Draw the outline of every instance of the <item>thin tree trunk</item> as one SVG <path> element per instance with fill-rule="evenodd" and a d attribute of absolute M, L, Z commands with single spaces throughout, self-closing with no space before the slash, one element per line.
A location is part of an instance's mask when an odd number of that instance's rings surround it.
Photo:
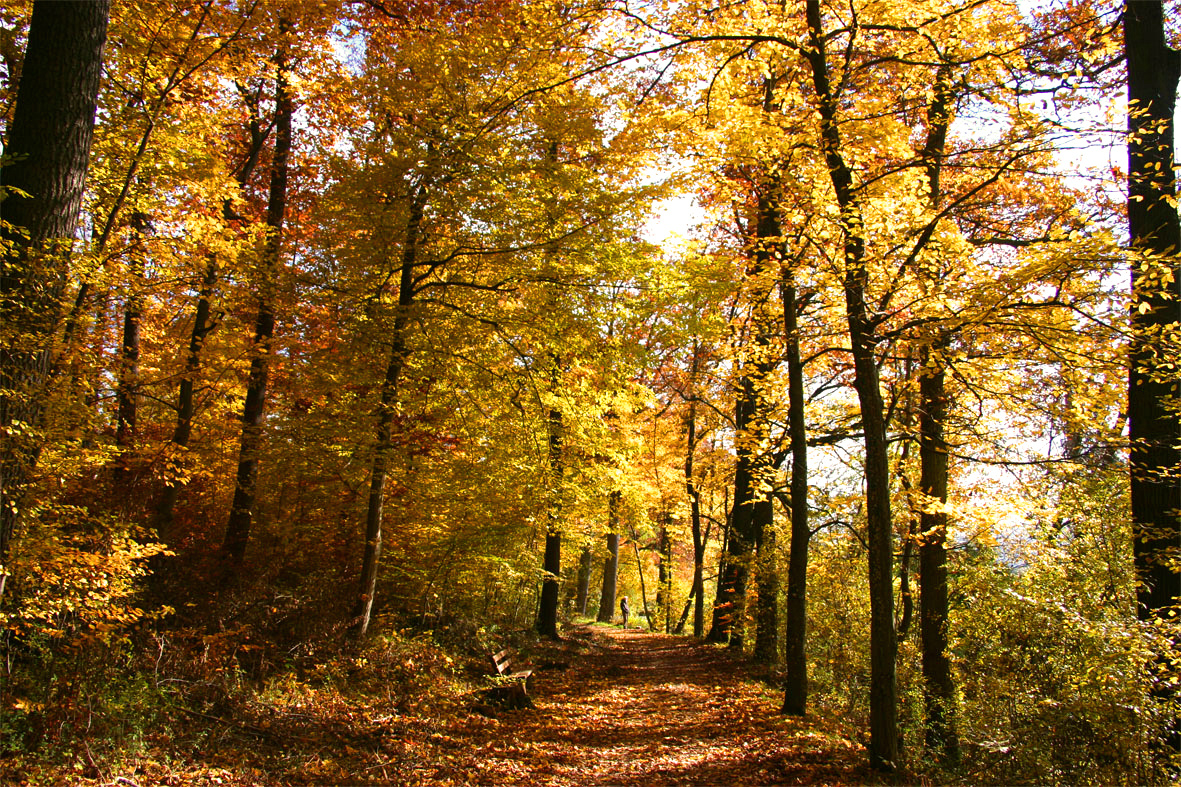
<path fill-rule="evenodd" d="M 690 610 L 694 606 L 693 601 L 698 595 L 696 586 L 691 589 L 677 623 L 672 632 L 677 635 L 683 634 L 684 628 L 687 622 Z"/>
<path fill-rule="evenodd" d="M 137 212 L 130 218 L 134 237 L 131 246 L 131 280 L 124 306 L 123 332 L 120 351 L 120 364 L 117 391 L 117 412 L 116 445 L 120 448 L 115 468 L 115 485 L 123 499 L 131 501 L 132 460 L 138 429 L 140 331 L 143 308 L 144 248 L 143 237 L 148 227 L 148 220 L 144 214 Z"/>
<path fill-rule="evenodd" d="M 217 254 L 209 253 L 199 290 L 187 354 L 184 374 L 180 380 L 176 407 L 177 419 L 171 442 L 178 461 L 188 447 L 196 412 L 195 390 L 202 366 L 202 357 L 208 336 L 218 325 L 212 314 L 212 300 L 219 274 Z M 182 477 L 167 478 L 153 517 L 153 525 L 159 540 L 165 543 L 171 543 L 175 507 L 185 483 L 183 469 L 176 468 Z M 252 141 L 243 163 L 236 169 L 235 178 L 240 189 L 249 181 L 256 167 L 266 139 L 261 119 L 255 114 L 247 126 Z M 240 218 L 233 212 L 231 200 L 226 199 L 221 206 L 225 222 L 232 222 Z"/>
<path fill-rule="evenodd" d="M 608 497 L 608 532 L 606 537 L 607 553 L 605 557 L 599 609 L 596 622 L 607 623 L 613 622 L 616 597 L 619 553 L 619 509 L 621 501 L 621 493 L 613 490 Z"/>
<path fill-rule="evenodd" d="M 660 534 L 659 547 L 658 578 L 657 614 L 662 619 L 666 634 L 671 632 L 672 579 L 673 575 L 671 558 L 672 546 L 670 530 L 672 518 L 671 513 L 665 512 Z"/>
<path fill-rule="evenodd" d="M 711 627 L 706 637 L 707 642 L 725 642 L 729 636 L 729 618 L 732 613 L 732 603 L 730 599 L 733 593 L 733 582 L 727 571 L 730 550 L 729 543 L 731 537 L 733 513 L 732 509 L 727 512 L 723 525 L 721 548 L 719 552 L 716 585 Z"/>
<path fill-rule="evenodd" d="M 785 689 L 783 712 L 801 716 L 806 713 L 808 688 L 806 647 L 807 623 L 806 601 L 808 552 L 811 533 L 808 522 L 808 474 L 803 367 L 800 350 L 798 321 L 799 307 L 795 285 L 786 271 L 781 282 L 786 342 L 786 359 L 788 368 L 789 400 L 788 425 L 792 463 L 790 485 L 790 509 L 791 537 L 786 598 Z"/>
<path fill-rule="evenodd" d="M 555 640 L 560 638 L 558 631 L 558 613 L 560 590 L 561 562 L 560 557 L 561 533 L 560 522 L 561 486 L 564 469 L 562 455 L 562 436 L 563 428 L 562 413 L 555 408 L 551 408 L 548 418 L 549 467 L 551 482 L 549 509 L 549 518 L 545 540 L 544 563 L 544 576 L 537 620 L 537 629 L 539 634 Z"/>
<path fill-rule="evenodd" d="M 378 423 L 370 475 L 370 487 L 367 504 L 365 526 L 365 540 L 357 599 L 353 608 L 354 634 L 359 638 L 366 636 L 372 617 L 383 537 L 384 492 L 389 468 L 389 457 L 393 443 L 393 425 L 399 399 L 401 377 L 409 355 L 406 335 L 414 294 L 414 269 L 417 263 L 422 221 L 428 196 L 425 185 L 413 191 L 410 202 L 399 273 L 398 299 L 390 334 L 390 349 L 385 376 L 382 381 L 377 418 Z"/>
<path fill-rule="evenodd" d="M 633 532 L 632 540 L 637 566 L 637 572 L 641 587 L 641 594 L 644 613 L 650 631 L 655 631 L 655 623 L 654 618 L 649 608 L 646 592 L 646 587 L 642 561 L 638 545 Z"/>
<path fill-rule="evenodd" d="M 897 646 L 893 609 L 893 538 L 889 483 L 888 447 L 883 400 L 879 384 L 876 349 L 879 338 L 866 301 L 869 279 L 860 203 L 854 187 L 852 171 L 844 158 L 837 118 L 838 99 L 830 87 L 824 34 L 819 0 L 806 0 L 805 10 L 810 39 L 804 54 L 810 65 L 820 118 L 820 146 L 826 160 L 840 209 L 844 240 L 844 266 L 843 285 L 851 348 L 854 362 L 854 386 L 858 396 L 864 436 L 869 593 L 870 599 L 870 765 L 877 770 L 892 771 L 900 765 L 901 752 L 897 716 L 896 658 Z"/>
<path fill-rule="evenodd" d="M 757 562 L 757 575 L 758 603 L 756 615 L 756 636 L 753 656 L 757 662 L 769 665 L 777 663 L 779 651 L 778 628 L 778 600 L 780 589 L 776 552 L 776 537 L 773 528 L 773 501 L 769 496 L 756 502 Z"/>
<path fill-rule="evenodd" d="M 218 275 L 217 256 L 210 254 L 200 287 L 186 361 L 185 372 L 180 381 L 177 405 L 177 421 L 171 441 L 173 446 L 183 452 L 188 446 L 196 413 L 195 388 L 202 364 L 202 356 L 207 336 L 216 326 L 211 313 L 211 302 Z M 185 483 L 182 478 L 168 478 L 153 518 L 153 523 L 158 539 L 165 543 L 171 543 L 175 507 Z"/>
<path fill-rule="evenodd" d="M 579 615 L 585 617 L 589 593 L 589 584 L 592 567 L 592 553 L 589 545 L 584 545 L 580 555 L 577 579 L 577 585 L 576 608 Z"/>
<path fill-rule="evenodd" d="M 3 219 L 12 230 L 0 227 L 0 236 L 12 245 L 0 268 L 0 393 L 0 553 L 0 597 L 3 593 L 10 545 L 39 449 L 37 434 L 43 417 L 50 349 L 60 319 L 60 299 L 68 277 L 68 255 L 77 225 L 88 167 L 110 5 L 109 0 L 37 1 L 33 6 L 25 58 L 5 151 L 12 159 L 2 175 L 10 193 L 3 206 Z"/>
<path fill-rule="evenodd" d="M 223 550 L 233 566 L 240 565 L 244 559 L 250 535 L 263 442 L 263 419 L 266 402 L 271 349 L 275 323 L 275 281 L 280 265 L 288 186 L 288 168 L 292 138 L 293 100 L 288 88 L 286 54 L 280 52 L 275 87 L 275 138 L 266 218 L 267 236 L 261 259 L 262 280 L 259 285 L 258 302 L 251 365 L 242 417 L 242 430 L 235 490 L 223 543 Z M 287 35 L 289 24 L 282 19 L 279 25 L 280 36 Z"/>
<path fill-rule="evenodd" d="M 738 650 L 743 648 L 743 639 L 746 593 L 753 539 L 754 503 L 753 499 L 754 471 L 753 455 L 748 444 L 740 444 L 735 466 L 734 503 L 723 565 L 720 572 L 717 598 L 714 609 L 713 625 L 707 639 L 712 642 L 729 642 L 730 646 Z M 743 377 L 736 405 L 736 429 L 740 435 L 744 433 L 750 423 L 754 406 L 754 381 L 749 377 Z"/>
<path fill-rule="evenodd" d="M 697 400 L 696 383 L 700 360 L 700 347 L 695 339 L 692 354 L 690 376 L 690 399 L 686 427 L 686 455 L 684 469 L 686 489 L 690 504 L 690 521 L 693 544 L 694 568 L 692 588 L 690 594 L 690 599 L 696 599 L 694 610 L 694 636 L 702 637 L 704 633 L 704 602 L 703 579 L 705 543 L 702 532 L 700 494 L 697 485 L 694 466 L 697 440 L 696 427 Z"/>

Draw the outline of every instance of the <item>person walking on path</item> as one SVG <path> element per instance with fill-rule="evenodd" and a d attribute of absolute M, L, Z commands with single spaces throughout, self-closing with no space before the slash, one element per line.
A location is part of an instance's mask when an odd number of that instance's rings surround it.
<path fill-rule="evenodd" d="M 626 596 L 623 596 L 620 601 L 620 607 L 623 620 L 623 628 L 628 630 L 628 625 L 630 609 L 628 600 Z"/>

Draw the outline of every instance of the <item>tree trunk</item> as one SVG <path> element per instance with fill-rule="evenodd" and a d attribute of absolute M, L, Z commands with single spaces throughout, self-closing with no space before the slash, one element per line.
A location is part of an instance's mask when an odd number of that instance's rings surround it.
<path fill-rule="evenodd" d="M 879 338 L 865 298 L 869 279 L 860 203 L 854 188 L 852 172 L 843 155 L 837 117 L 838 100 L 829 83 L 825 42 L 819 0 L 806 0 L 805 9 L 810 38 L 804 54 L 810 65 L 820 118 L 820 147 L 825 156 L 839 207 L 844 235 L 844 264 L 843 285 L 851 348 L 854 364 L 854 386 L 858 396 L 864 436 L 865 456 L 866 511 L 868 530 L 868 571 L 871 614 L 870 647 L 870 763 L 875 769 L 889 771 L 898 768 L 901 754 L 897 720 L 896 658 L 897 646 L 893 609 L 893 538 L 889 486 L 888 441 L 875 351 Z"/>
<path fill-rule="evenodd" d="M 560 639 L 557 622 L 561 564 L 560 558 L 561 532 L 557 530 L 551 530 L 546 533 L 544 555 L 544 567 L 545 575 L 542 587 L 537 624 L 538 634 L 552 639 Z"/>
<path fill-rule="evenodd" d="M 370 624 L 375 596 L 383 534 L 384 491 L 389 469 L 389 456 L 393 443 L 393 425 L 399 399 L 399 384 L 409 353 L 406 337 L 410 309 L 414 298 L 414 268 L 417 263 L 421 225 L 428 196 L 426 188 L 421 186 L 411 195 L 399 275 L 398 300 L 390 335 L 391 342 L 385 377 L 382 382 L 377 417 L 377 426 L 365 523 L 365 540 L 357 599 L 353 608 L 354 634 L 360 639 L 366 635 Z"/>
<path fill-rule="evenodd" d="M 732 518 L 723 564 L 720 574 L 712 628 L 707 638 L 711 642 L 728 642 L 733 649 L 743 650 L 746 589 L 754 538 L 754 455 L 750 448 L 749 440 L 742 440 L 739 445 L 736 458 Z M 736 403 L 736 431 L 743 435 L 752 421 L 755 394 L 753 378 L 744 376 Z"/>
<path fill-rule="evenodd" d="M 1176 409 L 1179 393 L 1176 372 L 1159 367 L 1156 358 L 1172 358 L 1176 348 L 1168 342 L 1181 320 L 1181 268 L 1176 257 L 1181 238 L 1175 201 L 1173 116 L 1181 59 L 1166 41 L 1162 2 L 1127 1 L 1125 5 L 1124 31 L 1128 73 L 1129 124 L 1129 191 L 1128 214 L 1132 248 L 1154 261 L 1156 270 L 1132 264 L 1132 343 L 1128 406 L 1131 446 L 1131 497 L 1139 617 L 1152 620 L 1177 603 L 1181 592 L 1181 577 L 1174 562 L 1181 542 L 1181 451 L 1181 422 Z"/>
<path fill-rule="evenodd" d="M 696 380 L 699 369 L 700 357 L 700 347 L 695 339 L 692 354 L 690 376 L 690 400 L 686 423 L 686 455 L 684 467 L 686 490 L 690 504 L 690 521 L 693 544 L 694 571 L 690 599 L 697 599 L 694 608 L 694 636 L 702 637 L 704 633 L 704 602 L 703 577 L 705 550 L 705 541 L 702 530 L 700 495 L 697 485 L 694 467 L 697 440 L 696 427 L 697 398 L 696 393 Z"/>
<path fill-rule="evenodd" d="M 60 315 L 60 301 L 68 276 L 68 254 L 76 230 L 88 167 L 110 0 L 36 1 L 33 8 L 24 63 L 4 154 L 14 157 L 3 173 L 4 186 L 29 194 L 27 198 L 10 191 L 3 205 L 3 219 L 11 229 L 0 227 L 0 237 L 12 244 L 0 270 L 0 405 L 0 576 L 0 593 L 2 597 L 11 540 L 39 447 L 37 435 L 43 414 L 51 348 Z"/>
<path fill-rule="evenodd" d="M 945 510 L 949 483 L 949 460 L 944 428 L 947 415 L 947 396 L 945 388 L 945 354 L 951 343 L 951 334 L 944 332 L 921 348 L 919 359 L 919 430 L 921 511 L 919 519 L 921 532 L 919 554 L 920 631 L 926 717 L 925 745 L 949 765 L 959 762 L 959 744 L 956 726 L 956 699 L 948 646 L 949 605 L 946 548 L 948 517 Z M 928 137 L 923 152 L 928 179 L 930 206 L 937 211 L 941 201 L 940 175 L 954 100 L 950 68 L 943 65 L 936 75 L 934 96 L 928 111 Z M 908 542 L 904 561 L 908 560 L 910 547 Z M 908 592 L 906 612 L 911 608 Z"/>
<path fill-rule="evenodd" d="M 549 519 L 545 541 L 544 564 L 544 576 L 536 626 L 539 634 L 554 639 L 560 639 L 558 631 L 558 615 L 561 568 L 560 554 L 561 534 L 560 524 L 561 486 L 564 468 L 562 457 L 562 413 L 554 407 L 550 409 L 548 420 L 549 463 L 551 483 L 549 507 Z"/>
<path fill-rule="evenodd" d="M 958 761 L 959 748 L 955 722 L 955 695 L 950 661 L 947 654 L 948 640 L 948 593 L 945 543 L 948 518 L 944 508 L 948 494 L 948 449 L 943 430 L 946 411 L 945 372 L 941 355 L 947 342 L 941 341 L 922 350 L 920 376 L 920 449 L 922 502 L 920 548 L 920 627 L 926 710 L 926 744 L 929 750 L 940 752 L 946 762 Z"/>
<path fill-rule="evenodd" d="M 148 227 L 148 220 L 144 214 L 137 212 L 131 216 L 130 222 L 134 235 L 130 250 L 131 280 L 125 302 L 117 398 L 116 446 L 120 447 L 115 469 L 115 486 L 123 500 L 131 500 L 132 456 L 138 429 L 140 331 L 143 308 L 144 260 L 145 251 L 143 237 Z"/>
<path fill-rule="evenodd" d="M 590 576 L 592 568 L 592 553 L 589 545 L 584 545 L 580 555 L 577 579 L 577 585 L 576 608 L 579 615 L 585 616 L 588 601 Z"/>
<path fill-rule="evenodd" d="M 671 632 L 672 580 L 673 576 L 671 556 L 672 552 L 672 546 L 670 530 L 672 518 L 671 513 L 665 512 L 660 534 L 658 572 L 657 614 L 663 622 L 666 634 Z"/>
<path fill-rule="evenodd" d="M 209 253 L 198 292 L 198 296 L 186 359 L 185 372 L 180 381 L 176 406 L 177 420 L 171 442 L 177 456 L 174 461 L 187 449 L 196 412 L 195 388 L 202 364 L 202 355 L 208 336 L 217 326 L 217 320 L 213 317 L 211 304 L 219 273 L 217 254 Z M 170 543 L 172 536 L 174 510 L 185 481 L 178 478 L 167 478 L 164 489 L 153 516 L 153 526 L 160 541 Z M 250 134 L 251 144 L 244 161 L 235 171 L 235 178 L 240 189 L 249 181 L 256 167 L 266 139 L 261 118 L 254 116 L 246 127 Z M 228 223 L 240 219 L 234 212 L 231 200 L 227 199 L 222 204 L 223 219 Z M 169 472 L 183 472 L 182 468 L 170 469 Z"/>
<path fill-rule="evenodd" d="M 676 625 L 673 629 L 672 633 L 678 635 L 683 634 L 684 628 L 687 622 L 690 609 L 694 606 L 693 602 L 698 593 L 695 587 L 691 589 Z"/>
<path fill-rule="evenodd" d="M 201 369 L 203 348 L 208 334 L 217 326 L 211 315 L 211 302 L 218 275 L 217 256 L 210 254 L 200 287 L 186 361 L 185 372 L 180 382 L 177 404 L 177 421 L 171 441 L 172 445 L 183 452 L 188 445 L 196 412 L 195 391 L 196 381 Z M 174 510 L 184 483 L 180 478 L 168 478 L 153 518 L 153 525 L 160 542 L 170 543 L 172 539 Z M 184 472 L 178 468 L 175 472 Z"/>
<path fill-rule="evenodd" d="M 650 631 L 655 631 L 655 622 L 654 617 L 651 613 L 647 599 L 645 579 L 640 551 L 633 531 L 631 542 L 632 540 L 637 566 L 637 573 L 641 588 L 641 593 L 644 615 Z"/>
<path fill-rule="evenodd" d="M 607 554 L 605 558 L 601 591 L 600 605 L 596 622 L 607 623 L 613 622 L 616 597 L 619 553 L 619 508 L 621 500 L 621 492 L 610 492 L 608 499 L 608 513 Z"/>
<path fill-rule="evenodd" d="M 757 562 L 757 575 L 758 603 L 756 615 L 756 636 L 753 656 L 758 662 L 769 665 L 777 663 L 779 659 L 778 614 L 778 600 L 780 589 L 776 552 L 776 539 L 773 527 L 773 501 L 769 496 L 756 502 Z"/>
<path fill-rule="evenodd" d="M 261 276 L 251 364 L 242 418 L 242 430 L 235 490 L 223 543 L 223 550 L 233 566 L 240 565 L 244 559 L 250 535 L 263 441 L 263 419 L 266 401 L 271 349 L 275 323 L 275 280 L 280 263 L 288 184 L 288 166 L 291 149 L 293 102 L 288 86 L 286 55 L 280 52 L 275 87 L 275 138 L 266 216 L 267 236 L 261 259 Z M 281 36 L 287 35 L 288 23 L 280 20 L 279 31 Z"/>
<path fill-rule="evenodd" d="M 806 603 L 808 552 L 811 533 L 809 528 L 807 494 L 808 488 L 807 446 L 803 373 L 799 341 L 798 317 L 799 309 L 795 286 L 786 270 L 781 282 L 786 342 L 786 359 L 788 367 L 789 399 L 788 425 L 792 462 L 790 486 L 790 511 L 791 535 L 786 598 L 785 689 L 783 712 L 801 716 L 806 713 L 808 688 L 806 648 L 807 608 Z"/>
<path fill-rule="evenodd" d="M 727 511 L 723 524 L 721 549 L 719 551 L 715 595 L 712 617 L 711 628 L 706 636 L 707 641 L 717 643 L 726 642 L 729 637 L 730 619 L 733 604 L 731 600 L 734 590 L 734 581 L 728 570 L 731 534 L 733 527 L 733 508 Z"/>

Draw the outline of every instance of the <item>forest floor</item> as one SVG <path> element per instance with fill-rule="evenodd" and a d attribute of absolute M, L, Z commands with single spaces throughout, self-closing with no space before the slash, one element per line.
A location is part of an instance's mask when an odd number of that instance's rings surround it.
<path fill-rule="evenodd" d="M 687 638 L 605 627 L 585 627 L 567 631 L 565 646 L 552 646 L 555 669 L 542 669 L 536 674 L 535 709 L 509 712 L 492 719 L 469 716 L 431 738 L 423 761 L 437 763 L 421 775 L 420 784 L 618 785 L 622 787 L 655 787 L 663 785 L 745 785 L 860 784 L 873 778 L 865 768 L 865 752 L 838 730 L 820 728 L 811 720 L 791 719 L 780 714 L 781 693 L 747 676 L 746 665 L 725 650 Z"/>
<path fill-rule="evenodd" d="M 542 641 L 526 649 L 534 670 L 533 707 L 514 710 L 492 706 L 480 689 L 457 690 L 441 701 L 407 707 L 383 682 L 336 681 L 329 691 L 306 684 L 260 692 L 247 702 L 204 712 L 185 710 L 143 742 L 145 747 L 117 764 L 87 755 L 64 772 L 0 767 L 0 782 L 18 784 L 153 785 L 469 785 L 616 785 L 623 787 L 686 785 L 880 784 L 867 767 L 857 727 L 821 713 L 801 719 L 780 714 L 781 691 L 756 678 L 748 663 L 725 649 L 686 638 L 594 625 L 566 627 L 561 642 Z M 490 685 L 478 672 L 469 685 Z"/>

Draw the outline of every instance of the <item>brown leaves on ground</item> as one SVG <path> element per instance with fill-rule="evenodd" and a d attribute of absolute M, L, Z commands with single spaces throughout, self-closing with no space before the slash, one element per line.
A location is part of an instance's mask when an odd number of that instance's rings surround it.
<path fill-rule="evenodd" d="M 533 710 L 504 712 L 491 719 L 477 715 L 456 719 L 426 741 L 423 768 L 414 782 L 425 785 L 501 784 L 506 785 L 614 785 L 625 786 L 694 785 L 849 784 L 868 780 L 862 749 L 834 730 L 779 714 L 781 693 L 746 677 L 744 664 L 724 649 L 677 637 L 598 627 L 572 630 L 564 641 L 537 655 L 570 667 L 537 671 Z"/>
<path fill-rule="evenodd" d="M 125 755 L 117 767 L 86 758 L 67 770 L 28 769 L 0 760 L 0 780 L 16 784 L 241 785 L 563 785 L 596 786 L 858 784 L 876 780 L 866 768 L 863 749 L 849 739 L 856 733 L 825 717 L 793 718 L 780 714 L 781 692 L 749 676 L 746 662 L 725 649 L 686 638 L 596 626 L 568 629 L 562 642 L 538 644 L 527 656 L 535 670 L 532 710 L 491 709 L 476 692 L 438 691 L 430 702 L 409 706 L 368 683 L 348 680 L 316 689 L 304 684 L 259 695 L 232 709 L 207 713 L 175 708 L 180 717 L 148 741 L 146 752 Z"/>

